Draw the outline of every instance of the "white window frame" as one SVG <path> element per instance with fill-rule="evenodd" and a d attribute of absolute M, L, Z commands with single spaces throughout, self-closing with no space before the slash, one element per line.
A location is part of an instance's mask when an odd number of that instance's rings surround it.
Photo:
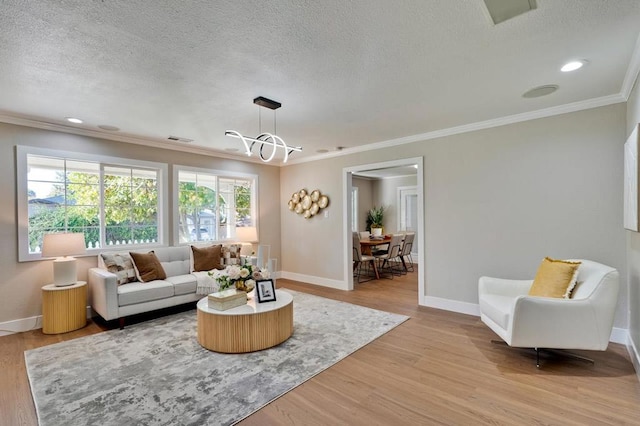
<path fill-rule="evenodd" d="M 351 222 L 352 232 L 359 232 L 358 226 L 359 220 L 359 198 L 358 187 L 352 186 L 352 206 L 351 204 L 352 211 L 352 218 Z"/>
<path fill-rule="evenodd" d="M 152 244 L 144 244 L 109 246 L 92 249 L 87 249 L 87 255 L 95 255 L 106 250 L 118 248 L 122 249 L 139 248 L 149 246 L 167 246 L 169 233 L 167 215 L 169 210 L 167 193 L 168 183 L 168 164 L 93 154 L 17 145 L 16 150 L 16 186 L 17 212 L 18 258 L 19 262 L 40 260 L 44 258 L 40 253 L 29 253 L 28 234 L 28 168 L 27 159 L 28 155 L 34 155 L 46 157 L 56 157 L 71 160 L 95 162 L 103 165 L 129 167 L 138 167 L 158 170 L 158 241 Z M 104 204 L 101 198 L 100 203 L 100 215 L 104 216 Z"/>
<path fill-rule="evenodd" d="M 213 175 L 218 179 L 243 179 L 252 180 L 251 197 L 252 201 L 251 210 L 251 216 L 253 219 L 253 226 L 255 226 L 259 236 L 259 224 L 258 205 L 259 207 L 258 190 L 259 180 L 257 174 L 244 173 L 240 172 L 231 172 L 222 170 L 193 167 L 182 165 L 173 165 L 172 169 L 173 179 L 173 240 L 175 245 L 181 245 L 221 243 L 233 241 L 238 241 L 234 238 L 228 238 L 204 241 L 198 241 L 180 242 L 179 235 L 180 218 L 179 215 L 179 175 L 181 171 Z M 215 208 L 219 208 L 217 202 Z"/>

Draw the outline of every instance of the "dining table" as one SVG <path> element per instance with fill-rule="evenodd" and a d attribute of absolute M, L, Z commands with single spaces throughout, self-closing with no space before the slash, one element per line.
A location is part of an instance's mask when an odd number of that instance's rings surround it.
<path fill-rule="evenodd" d="M 373 247 L 375 247 L 389 244 L 391 240 L 391 235 L 385 235 L 381 238 L 371 237 L 367 239 L 361 239 L 360 241 L 361 251 L 363 255 L 372 255 L 373 251 Z M 401 262 L 405 272 L 407 269 L 404 258 L 401 255 L 400 257 Z M 376 267 L 374 270 L 377 279 L 379 279 L 379 273 Z"/>
<path fill-rule="evenodd" d="M 372 255 L 373 247 L 389 244 L 391 240 L 391 236 L 386 236 L 386 235 L 381 238 L 377 238 L 361 239 L 360 242 L 361 247 L 361 251 L 363 255 Z"/>

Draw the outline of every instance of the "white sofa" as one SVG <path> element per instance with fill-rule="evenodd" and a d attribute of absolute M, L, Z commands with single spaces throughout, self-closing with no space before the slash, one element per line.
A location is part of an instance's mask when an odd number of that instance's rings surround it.
<path fill-rule="evenodd" d="M 485 277 L 479 278 L 479 303 L 482 321 L 511 347 L 562 349 L 606 350 L 610 339 L 617 302 L 619 279 L 618 270 L 590 260 L 574 259 L 581 262 L 578 269 L 577 284 L 570 299 L 527 296 L 533 280 L 513 280 Z"/>
<path fill-rule="evenodd" d="M 94 311 L 106 320 L 120 319 L 120 328 L 124 327 L 125 317 L 132 315 L 196 301 L 205 296 L 196 293 L 197 287 L 197 276 L 191 273 L 191 246 L 153 248 L 167 276 L 166 279 L 147 282 L 131 282 L 118 286 L 117 275 L 106 270 L 102 256 L 98 254 L 98 268 L 91 268 L 88 272 L 88 281 L 90 289 L 90 305 Z M 136 252 L 148 252 L 151 250 L 132 250 Z"/>

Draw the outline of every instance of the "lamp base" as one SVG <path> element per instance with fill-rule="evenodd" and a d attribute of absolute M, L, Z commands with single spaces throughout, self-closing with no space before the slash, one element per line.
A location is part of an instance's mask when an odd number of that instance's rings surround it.
<path fill-rule="evenodd" d="M 63 258 L 58 258 L 53 262 L 54 268 L 54 285 L 59 287 L 72 285 L 77 283 L 77 266 L 76 259 L 72 257 L 61 257 Z"/>

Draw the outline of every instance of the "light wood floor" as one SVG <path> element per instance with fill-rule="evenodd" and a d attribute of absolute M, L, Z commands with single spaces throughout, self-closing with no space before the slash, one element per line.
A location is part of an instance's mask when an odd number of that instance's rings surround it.
<path fill-rule="evenodd" d="M 483 425 L 640 425 L 640 386 L 625 347 L 612 343 L 606 352 L 577 352 L 595 359 L 595 365 L 551 356 L 543 358 L 542 368 L 536 369 L 534 352 L 490 344 L 496 336 L 476 317 L 417 306 L 417 272 L 398 279 L 374 281 L 358 284 L 353 292 L 346 292 L 285 280 L 278 280 L 278 286 L 409 316 L 411 319 L 270 404 L 243 421 L 240 425 Z M 100 332 L 107 328 L 106 324 L 91 322 L 88 326 L 75 332 L 53 336 L 43 335 L 40 330 L 0 337 L 0 425 L 36 425 L 37 421 L 24 365 L 23 350 Z"/>

